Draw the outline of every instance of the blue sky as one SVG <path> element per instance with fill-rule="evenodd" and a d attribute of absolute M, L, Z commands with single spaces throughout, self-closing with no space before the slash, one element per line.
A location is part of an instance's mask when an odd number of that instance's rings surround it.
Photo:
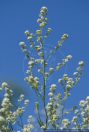
<path fill-rule="evenodd" d="M 36 21 L 38 17 L 39 11 L 42 6 L 47 6 L 49 11 L 48 16 L 49 20 L 48 25 L 53 28 L 53 32 L 48 42 L 50 48 L 50 44 L 55 46 L 55 44 L 60 38 L 62 34 L 67 33 L 68 33 L 70 37 L 68 41 L 64 43 L 64 45 L 61 49 L 61 51 L 64 56 L 68 54 L 72 54 L 73 58 L 73 60 L 67 65 L 66 72 L 72 74 L 75 70 L 77 66 L 77 64 L 79 60 L 83 60 L 85 63 L 84 74 L 80 82 L 76 88 L 72 91 L 72 96 L 70 99 L 69 105 L 73 104 L 72 103 L 76 104 L 78 103 L 80 99 L 85 98 L 88 94 L 89 96 L 89 72 L 89 41 L 89 0 L 75 0 L 44 0 L 18 0 L 13 1 L 11 0 L 6 1 L 4 0 L 0 0 L 0 83 L 5 80 L 5 81 L 9 81 L 14 82 L 20 85 L 28 90 L 28 88 L 24 80 L 25 71 L 24 70 L 24 56 L 21 51 L 19 45 L 18 46 L 19 41 L 25 41 L 26 39 L 24 33 L 24 31 L 28 29 L 32 32 L 36 32 L 35 31 L 38 27 Z M 30 92 L 29 90 L 29 96 L 32 91 Z"/>

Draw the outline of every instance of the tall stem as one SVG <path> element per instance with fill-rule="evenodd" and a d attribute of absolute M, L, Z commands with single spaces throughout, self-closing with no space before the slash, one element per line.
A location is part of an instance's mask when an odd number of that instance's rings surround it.
<path fill-rule="evenodd" d="M 46 117 L 46 122 L 45 120 L 46 125 L 46 129 L 47 129 L 47 125 L 48 119 L 46 107 L 46 83 L 45 70 L 45 56 L 44 49 L 44 45 L 42 43 L 43 53 L 43 61 L 44 59 L 43 64 L 43 103 Z"/>

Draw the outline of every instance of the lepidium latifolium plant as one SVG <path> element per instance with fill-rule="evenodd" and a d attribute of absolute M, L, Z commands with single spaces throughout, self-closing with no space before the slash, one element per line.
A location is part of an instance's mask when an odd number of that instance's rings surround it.
<path fill-rule="evenodd" d="M 48 51 L 46 46 L 50 43 L 46 41 L 53 30 L 47 26 L 48 20 L 47 16 L 48 10 L 46 7 L 42 7 L 40 10 L 39 18 L 37 20 L 39 27 L 35 32 L 36 33 L 32 33 L 28 30 L 25 31 L 25 33 L 26 37 L 28 41 L 27 45 L 25 42 L 20 42 L 19 44 L 26 58 L 28 63 L 28 67 L 26 72 L 26 76 L 24 80 L 27 82 L 28 87 L 31 87 L 28 89 L 29 93 L 31 88 L 34 91 L 36 100 L 34 103 L 35 109 L 36 118 L 34 123 L 34 117 L 30 114 L 28 118 L 26 124 L 24 124 L 21 120 L 25 110 L 25 108 L 28 104 L 30 100 L 26 99 L 22 93 L 17 101 L 19 105 L 15 106 L 11 101 L 11 98 L 14 94 L 12 90 L 9 85 L 5 82 L 3 82 L 1 86 L 0 91 L 4 93 L 3 95 L 4 95 L 1 103 L 0 112 L 0 132 L 15 132 L 15 128 L 14 126 L 18 125 L 22 128 L 21 129 L 16 132 L 18 132 L 35 132 L 35 131 L 39 132 L 43 131 L 45 132 L 48 130 L 52 130 L 57 131 L 61 129 L 62 130 L 69 130 L 76 129 L 78 130 L 89 129 L 89 96 L 87 96 L 85 100 L 80 101 L 78 106 L 73 106 L 72 108 L 68 109 L 66 107 L 67 100 L 69 99 L 71 95 L 71 91 L 79 82 L 83 72 L 84 66 L 84 62 L 82 61 L 79 62 L 75 72 L 73 74 L 71 78 L 68 74 L 64 73 L 62 77 L 57 78 L 59 73 L 60 76 L 60 70 L 64 67 L 65 67 L 68 62 L 72 60 L 72 55 L 68 55 L 66 56 L 59 62 L 54 65 L 50 62 L 54 57 L 56 54 L 60 49 L 65 41 L 69 38 L 68 34 L 63 34 L 60 39 L 55 46 L 55 47 Z M 56 77 L 58 83 L 49 83 L 51 76 L 53 81 L 54 79 L 55 81 Z M 22 104 L 20 107 L 20 103 L 23 103 L 23 107 Z M 31 109 L 31 107 L 27 110 Z"/>

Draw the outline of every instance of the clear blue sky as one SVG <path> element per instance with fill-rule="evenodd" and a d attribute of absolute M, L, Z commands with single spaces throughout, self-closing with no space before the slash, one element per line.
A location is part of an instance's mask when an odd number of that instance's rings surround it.
<path fill-rule="evenodd" d="M 70 73 L 72 74 L 75 70 L 77 66 L 78 60 L 82 60 L 86 63 L 85 64 L 84 74 L 78 86 L 74 89 L 72 93 L 72 97 L 69 104 L 71 105 L 72 103 L 76 104 L 78 103 L 80 99 L 84 98 L 88 95 L 89 95 L 89 65 L 89 0 L 37 0 L 14 0 L 16 1 L 8 0 L 9 1 L 4 0 L 0 0 L 0 82 L 10 80 L 10 81 L 15 82 L 23 86 L 28 90 L 27 87 L 26 83 L 24 81 L 24 72 L 23 67 L 24 56 L 21 51 L 19 45 L 18 46 L 19 41 L 25 41 L 26 39 L 24 35 L 24 31 L 28 29 L 34 32 L 37 28 L 36 21 L 38 17 L 39 11 L 42 6 L 47 6 L 49 11 L 48 13 L 49 23 L 48 22 L 49 26 L 53 28 L 53 32 L 51 36 L 50 37 L 49 45 L 51 44 L 55 45 L 55 44 L 63 33 L 68 33 L 70 37 L 69 39 L 64 45 L 61 49 L 61 51 L 64 55 L 71 54 L 72 54 L 73 58 L 73 60 L 68 64 L 66 72 Z"/>

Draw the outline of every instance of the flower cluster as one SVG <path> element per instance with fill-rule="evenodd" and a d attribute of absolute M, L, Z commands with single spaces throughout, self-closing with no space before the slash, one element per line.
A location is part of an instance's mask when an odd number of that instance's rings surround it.
<path fill-rule="evenodd" d="M 85 129 L 89 129 L 89 96 L 87 96 L 85 100 L 81 100 L 79 104 L 79 107 L 75 109 L 74 110 L 74 114 L 75 114 L 70 121 L 67 119 L 63 119 L 62 121 L 62 125 L 63 123 L 62 129 L 67 128 L 77 129 L 81 130 Z"/>
<path fill-rule="evenodd" d="M 66 65 L 66 63 L 70 61 L 72 58 L 72 57 L 73 56 L 70 55 L 66 56 L 63 60 L 62 58 L 62 62 L 57 64 L 56 69 L 57 71 L 61 69 L 59 68 L 61 68 Z"/>
<path fill-rule="evenodd" d="M 23 53 L 27 56 L 25 57 L 29 59 L 30 57 L 29 52 L 25 43 L 26 42 L 20 42 L 19 45 L 20 45 L 23 52 Z"/>
<path fill-rule="evenodd" d="M 3 82 L 1 86 L 0 91 L 1 92 L 3 93 L 4 91 L 4 95 L 0 105 L 0 131 L 7 132 L 13 131 L 14 132 L 14 126 L 19 122 L 20 127 L 23 127 L 21 123 L 21 120 L 18 120 L 19 117 L 20 119 L 25 110 L 25 108 L 28 104 L 29 102 L 30 101 L 26 99 L 25 101 L 24 96 L 25 95 L 21 94 L 18 100 L 18 102 L 22 102 L 22 100 L 24 104 L 23 105 L 25 106 L 22 106 L 18 105 L 20 106 L 15 106 L 15 104 L 13 104 L 11 98 L 12 100 L 13 92 L 9 85 L 5 82 Z M 30 131 L 25 131 L 28 132 Z M 24 130 L 23 132 L 25 132 Z"/>
<path fill-rule="evenodd" d="M 34 127 L 33 124 L 33 120 L 32 122 L 33 118 L 31 115 L 28 117 L 28 124 L 24 125 L 23 128 L 23 132 L 31 132 Z"/>
<path fill-rule="evenodd" d="M 60 109 L 61 105 L 61 98 L 62 100 L 61 95 L 60 93 L 56 94 L 56 92 L 55 94 L 57 86 L 54 84 L 52 84 L 50 88 L 50 91 L 48 95 L 49 95 L 49 101 L 47 105 L 48 117 L 48 126 L 50 127 L 54 127 L 56 129 L 58 126 L 57 122 L 60 116 L 60 114 L 59 116 L 57 111 Z"/>
<path fill-rule="evenodd" d="M 48 20 L 46 17 L 48 10 L 46 7 L 42 7 L 40 11 L 40 14 L 38 20 L 37 18 L 37 23 L 39 23 L 40 28 L 44 28 L 47 24 L 47 20 Z M 38 32 L 37 32 L 38 34 L 40 33 Z M 50 33 L 50 30 L 49 31 Z"/>
<path fill-rule="evenodd" d="M 29 83 L 27 84 L 29 84 L 33 87 L 31 88 L 36 88 L 34 89 L 38 90 L 39 82 L 39 78 L 38 77 L 34 77 L 29 75 L 29 76 L 24 79 Z"/>

